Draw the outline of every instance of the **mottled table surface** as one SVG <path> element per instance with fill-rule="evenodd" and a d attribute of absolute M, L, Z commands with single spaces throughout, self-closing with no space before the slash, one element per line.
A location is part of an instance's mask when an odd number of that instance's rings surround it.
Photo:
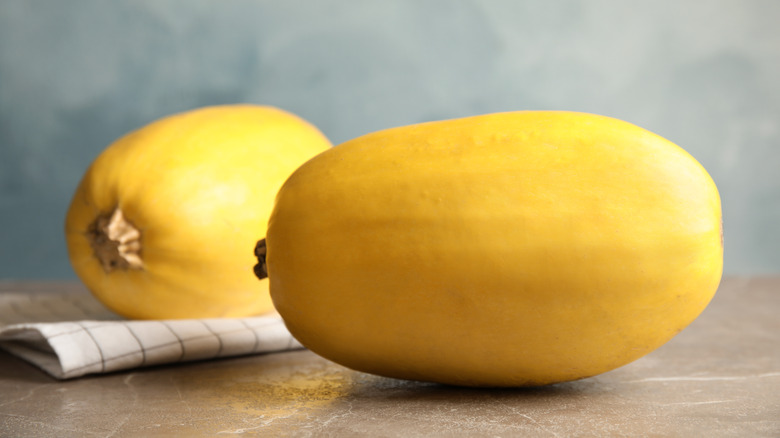
<path fill-rule="evenodd" d="M 300 351 L 151 368 L 58 382 L 29 364 L 0 351 L 0 436 L 28 437 L 205 436 L 246 433 L 267 436 L 401 437 L 418 436 L 521 436 L 525 437 L 614 436 L 693 436 L 780 437 L 780 278 L 725 278 L 715 299 L 699 319 L 662 348 L 627 366 L 590 379 L 533 389 L 469 389 L 387 379 L 351 371 L 304 351 Z M 24 287 L 35 290 L 35 284 L 5 283 L 2 287 Z"/>

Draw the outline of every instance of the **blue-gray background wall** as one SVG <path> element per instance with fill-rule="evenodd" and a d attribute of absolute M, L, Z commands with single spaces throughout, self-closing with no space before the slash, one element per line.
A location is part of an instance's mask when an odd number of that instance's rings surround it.
<path fill-rule="evenodd" d="M 1 0 L 0 5 L 0 278 L 75 278 L 68 264 L 62 229 L 66 208 L 81 174 L 96 155 L 114 139 L 161 116 L 204 105 L 244 102 L 277 105 L 312 121 L 336 144 L 371 131 L 398 125 L 491 112 L 524 109 L 562 109 L 600 113 L 633 122 L 674 141 L 695 156 L 713 176 L 723 198 L 726 239 L 726 273 L 733 274 L 780 273 L 780 2 L 775 0 L 664 0 L 658 1 L 586 0 L 308 0 L 262 1 L 240 0 Z"/>

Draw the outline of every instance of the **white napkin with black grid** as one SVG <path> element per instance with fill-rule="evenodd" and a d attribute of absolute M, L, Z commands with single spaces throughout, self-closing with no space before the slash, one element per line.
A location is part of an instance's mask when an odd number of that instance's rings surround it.
<path fill-rule="evenodd" d="M 61 293 L 0 292 L 0 348 L 26 360 L 58 379 L 69 379 L 89 374 L 104 373 L 154 365 L 263 353 L 277 352 L 303 348 L 290 334 L 277 314 L 256 317 L 178 320 L 125 320 L 105 308 L 86 289 Z"/>

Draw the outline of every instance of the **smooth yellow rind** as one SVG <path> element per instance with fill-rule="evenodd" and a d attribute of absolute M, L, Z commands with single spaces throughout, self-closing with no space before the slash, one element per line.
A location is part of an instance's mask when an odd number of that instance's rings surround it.
<path fill-rule="evenodd" d="M 155 319 L 244 316 L 272 310 L 267 281 L 259 283 L 253 273 L 252 247 L 258 235 L 264 235 L 275 195 L 285 179 L 303 162 L 328 148 L 331 144 L 316 128 L 293 114 L 271 107 L 248 105 L 227 105 L 203 108 L 163 118 L 120 138 L 101 153 L 88 169 L 77 189 L 67 214 L 65 228 L 69 254 L 74 270 L 93 293 L 112 310 L 128 318 Z M 106 274 L 93 253 L 85 231 L 98 215 L 109 213 L 119 207 L 126 219 L 141 231 L 143 269 L 115 270 Z"/>
<path fill-rule="evenodd" d="M 386 376 L 464 385 L 519 386 L 548 384 L 596 375 L 631 362 L 664 344 L 702 312 L 718 287 L 722 271 L 721 204 L 715 184 L 700 164 L 678 146 L 637 126 L 611 118 L 581 113 L 531 111 L 495 114 L 395 128 L 366 135 L 326 151 L 296 170 L 279 192 L 267 235 L 267 259 L 273 301 L 293 334 L 311 350 L 351 368 Z"/>

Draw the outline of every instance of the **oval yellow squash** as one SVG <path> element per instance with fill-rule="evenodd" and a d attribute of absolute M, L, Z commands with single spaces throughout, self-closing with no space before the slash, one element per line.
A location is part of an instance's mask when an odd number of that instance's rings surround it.
<path fill-rule="evenodd" d="M 273 301 L 294 336 L 314 352 L 353 369 L 398 378 L 477 386 L 523 386 L 548 384 L 594 376 L 628 363 L 658 348 L 694 320 L 713 297 L 721 277 L 723 255 L 720 198 L 710 175 L 688 154 L 667 140 L 626 122 L 590 114 L 534 111 L 503 113 L 401 127 L 373 133 L 332 148 L 303 165 L 286 182 L 278 194 L 265 241 L 260 241 L 260 264 L 266 264 Z"/>
<path fill-rule="evenodd" d="M 303 162 L 329 147 L 330 143 L 315 127 L 294 115 L 272 107 L 248 105 L 226 105 L 202 108 L 160 119 L 119 139 L 102 152 L 87 170 L 75 193 L 66 217 L 65 232 L 70 259 L 75 272 L 99 300 L 116 312 L 128 318 L 151 319 L 245 316 L 273 310 L 266 283 L 259 285 L 252 271 L 254 260 L 246 245 L 265 230 L 275 194 L 285 179 Z"/>

